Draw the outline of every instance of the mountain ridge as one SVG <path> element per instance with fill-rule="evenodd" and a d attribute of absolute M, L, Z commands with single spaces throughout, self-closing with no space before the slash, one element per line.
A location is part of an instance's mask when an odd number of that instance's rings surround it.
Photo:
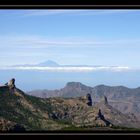
<path fill-rule="evenodd" d="M 11 79 L 9 83 L 0 87 L 0 123 L 2 124 L 0 127 L 0 131 L 13 131 L 15 132 L 19 130 L 21 131 L 48 130 L 48 131 L 53 130 L 63 130 L 67 129 L 78 130 L 76 129 L 85 130 L 96 130 L 97 127 L 101 129 L 105 129 L 116 130 L 116 126 L 122 129 L 136 128 L 140 128 L 140 122 L 135 119 L 135 116 L 131 117 L 126 115 L 115 109 L 109 104 L 105 96 L 99 103 L 92 103 L 91 95 L 87 94 L 86 96 L 82 96 L 74 98 L 68 98 L 56 97 L 45 99 L 40 98 L 31 96 L 26 94 L 15 86 L 15 79 Z"/>
<path fill-rule="evenodd" d="M 33 66 L 34 67 L 38 66 L 43 67 L 47 66 L 54 67 L 59 66 L 59 64 L 54 61 L 50 60 L 46 60 L 48 61 L 41 62 L 37 64 L 27 64 L 19 65 L 15 65 L 12 67 L 17 67 L 21 66 L 25 67 L 29 67 Z"/>
<path fill-rule="evenodd" d="M 49 60 L 35 64 L 26 64 L 18 65 L 20 64 L 16 65 L 13 65 L 14 67 L 23 66 L 27 67 L 25 66 L 30 67 L 28 66 L 32 67 L 30 66 L 37 67 L 37 66 L 44 67 L 103 67 L 103 65 L 88 65 L 84 64 L 78 65 L 74 64 L 76 65 L 69 64 L 71 65 L 63 65 L 59 64 L 56 62 L 52 60 Z M 115 67 L 119 67 L 117 66 L 109 66 L 113 68 Z"/>
<path fill-rule="evenodd" d="M 75 87 L 83 87 L 81 88 L 86 87 L 92 89 L 90 90 L 95 89 L 105 88 L 108 89 L 106 88 L 110 89 L 114 89 L 115 88 L 119 90 L 133 90 L 137 92 L 137 90 L 140 90 L 140 87 L 134 88 L 129 88 L 125 86 L 120 85 L 116 86 L 111 86 L 102 84 L 94 86 L 95 87 L 85 85 L 85 84 L 80 83 L 82 82 L 75 82 L 71 81 L 73 82 L 67 82 L 64 87 L 64 88 L 56 89 L 52 90 L 42 89 L 36 89 L 38 90 L 42 91 L 40 90 L 53 91 L 62 91 L 62 89 L 66 88 Z M 30 91 L 26 92 L 28 93 L 32 92 Z"/>
<path fill-rule="evenodd" d="M 134 113 L 139 119 L 140 115 L 140 87 L 136 88 L 130 88 L 123 86 L 116 86 L 98 85 L 94 87 L 88 86 L 87 86 L 79 82 L 68 82 L 63 88 L 55 90 L 39 90 L 37 93 L 35 90 L 27 93 L 31 95 L 43 98 L 54 97 L 68 97 L 66 98 L 75 97 L 84 96 L 88 93 L 90 93 L 92 97 L 93 100 L 94 98 L 93 102 L 98 102 L 101 98 L 102 96 L 106 96 L 111 105 L 115 108 L 126 114 L 130 112 Z"/>

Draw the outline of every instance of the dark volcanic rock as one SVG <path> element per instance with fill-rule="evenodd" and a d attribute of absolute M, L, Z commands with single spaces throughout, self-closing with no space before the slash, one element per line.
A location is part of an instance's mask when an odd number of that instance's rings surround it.
<path fill-rule="evenodd" d="M 103 96 L 102 99 L 103 104 L 108 104 L 108 101 L 106 96 Z"/>
<path fill-rule="evenodd" d="M 112 126 L 112 124 L 108 121 L 107 121 L 101 111 L 101 109 L 99 109 L 98 116 L 95 118 L 96 120 L 99 119 L 103 120 L 105 122 L 106 126 Z"/>
<path fill-rule="evenodd" d="M 92 106 L 92 98 L 90 94 L 87 94 L 86 98 L 87 96 L 87 104 L 88 106 Z"/>
<path fill-rule="evenodd" d="M 92 98 L 90 94 L 89 93 L 85 96 L 79 97 L 79 98 L 81 101 L 89 106 L 92 106 Z"/>

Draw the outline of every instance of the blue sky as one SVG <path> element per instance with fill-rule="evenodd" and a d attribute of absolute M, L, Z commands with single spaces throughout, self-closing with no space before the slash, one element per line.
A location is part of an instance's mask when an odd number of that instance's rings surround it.
<path fill-rule="evenodd" d="M 139 67 L 140 55 L 140 10 L 0 10 L 0 66 L 8 65 L 23 64 L 33 64 L 42 62 L 48 60 L 53 60 L 61 64 L 73 64 L 102 65 L 108 66 L 113 65 L 118 66 Z"/>

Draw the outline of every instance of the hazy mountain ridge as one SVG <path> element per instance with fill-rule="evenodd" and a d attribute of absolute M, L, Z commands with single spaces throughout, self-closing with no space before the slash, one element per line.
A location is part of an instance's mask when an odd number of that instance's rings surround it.
<path fill-rule="evenodd" d="M 133 113 L 137 115 L 139 119 L 140 113 L 140 87 L 136 88 L 129 88 L 122 86 L 112 86 L 100 85 L 93 87 L 86 86 L 79 82 L 68 82 L 65 87 L 59 90 L 39 90 L 37 93 L 35 90 L 27 93 L 34 96 L 42 97 L 40 98 L 57 97 L 77 97 L 87 95 L 85 94 L 90 93 L 94 102 L 99 101 L 103 95 L 105 95 L 112 106 L 124 113 L 128 114 L 129 113 Z"/>
<path fill-rule="evenodd" d="M 78 95 L 84 95 L 89 92 L 90 92 L 92 96 L 92 93 L 94 97 L 98 99 L 99 98 L 104 95 L 108 97 L 108 99 L 112 100 L 114 99 L 118 100 L 116 99 L 121 99 L 128 98 L 128 99 L 132 96 L 134 97 L 132 98 L 139 97 L 140 97 L 140 87 L 136 88 L 128 88 L 124 86 L 114 86 L 100 85 L 93 87 L 87 86 L 79 82 L 68 82 L 65 87 L 59 90 L 58 89 L 56 90 L 46 90 L 48 89 L 40 90 L 34 90 L 34 92 L 31 91 L 27 93 L 34 93 L 35 96 L 35 91 L 41 92 L 39 91 L 44 91 L 45 94 L 45 91 L 47 95 L 47 92 L 53 92 L 55 93 L 56 91 L 56 95 L 57 97 L 57 93 L 61 95 L 61 96 L 68 97 L 78 97 Z M 71 94 L 68 93 L 72 91 L 70 90 L 74 90 L 74 92 L 75 93 Z"/>
<path fill-rule="evenodd" d="M 105 67 L 102 65 L 88 65 L 84 64 L 80 65 L 70 65 L 72 64 L 68 65 L 63 65 L 59 64 L 56 62 L 52 60 L 48 60 L 37 64 L 30 64 L 16 65 L 12 66 L 15 67 Z M 108 66 L 113 68 L 115 67 L 119 67 L 117 66 Z"/>
<path fill-rule="evenodd" d="M 37 64 L 30 64 L 16 65 L 13 66 L 17 67 L 21 67 L 19 66 L 28 67 L 30 66 L 31 67 L 41 66 L 40 67 L 50 66 L 48 67 L 55 67 L 60 65 L 55 62 L 51 60 L 48 60 Z"/>

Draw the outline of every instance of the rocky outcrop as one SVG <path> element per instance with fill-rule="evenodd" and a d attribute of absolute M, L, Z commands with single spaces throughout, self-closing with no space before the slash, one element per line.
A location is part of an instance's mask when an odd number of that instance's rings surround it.
<path fill-rule="evenodd" d="M 103 121 L 105 124 L 105 126 L 110 126 L 111 128 L 112 124 L 108 121 L 107 121 L 101 111 L 101 110 L 100 108 L 98 114 L 95 119 L 95 120 L 99 120 L 98 119 Z"/>
<path fill-rule="evenodd" d="M 10 89 L 14 89 L 15 87 L 15 79 L 13 77 L 8 83 L 8 85 Z"/>
<path fill-rule="evenodd" d="M 108 101 L 106 96 L 103 96 L 101 100 L 102 103 L 106 105 L 108 104 Z"/>
<path fill-rule="evenodd" d="M 21 96 L 25 93 L 23 91 L 17 88 L 16 87 L 15 83 L 15 79 L 13 78 L 8 82 L 4 84 L 6 85 L 0 86 L 0 93 L 7 93 L 14 94 L 18 96 Z"/>
<path fill-rule="evenodd" d="M 89 106 L 92 106 L 92 98 L 90 94 L 89 93 L 85 96 L 79 97 L 79 101 L 80 99 L 81 101 Z"/>
<path fill-rule="evenodd" d="M 13 78 L 8 82 L 6 83 L 4 87 L 9 89 L 9 92 L 12 94 L 14 94 L 16 86 L 15 85 L 15 79 Z"/>
<path fill-rule="evenodd" d="M 0 93 L 10 93 L 14 94 L 15 90 L 16 92 L 15 79 L 13 77 L 10 81 L 1 86 L 0 87 Z"/>
<path fill-rule="evenodd" d="M 70 99 L 70 98 L 65 99 L 61 98 L 50 98 L 46 100 L 50 103 L 53 109 L 50 115 L 50 118 L 54 120 L 59 120 L 69 122 L 73 124 L 74 126 L 79 127 L 89 127 L 102 126 L 106 127 L 109 126 L 110 123 L 105 119 L 103 115 L 102 116 L 100 111 L 100 113 L 98 113 L 98 109 L 94 108 L 94 106 L 92 106 L 92 102 L 90 94 L 86 94 L 88 95 L 82 97 Z"/>
<path fill-rule="evenodd" d="M 88 93 L 86 96 L 87 100 L 87 104 L 88 106 L 92 106 L 92 99 L 91 94 Z"/>

